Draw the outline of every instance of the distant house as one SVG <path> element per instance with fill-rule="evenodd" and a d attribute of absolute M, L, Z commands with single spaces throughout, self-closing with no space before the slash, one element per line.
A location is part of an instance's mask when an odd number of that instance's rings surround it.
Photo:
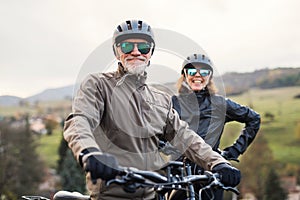
<path fill-rule="evenodd" d="M 42 119 L 38 118 L 36 119 L 31 119 L 30 122 L 30 130 L 34 132 L 35 133 L 45 135 L 43 134 L 47 134 L 47 130 L 45 125 Z"/>
<path fill-rule="evenodd" d="M 288 176 L 281 178 L 281 182 L 282 186 L 285 190 L 289 192 L 289 193 L 297 190 L 297 180 L 295 176 Z"/>
<path fill-rule="evenodd" d="M 281 178 L 281 183 L 283 188 L 287 191 L 289 196 L 288 200 L 299 200 L 300 198 L 300 188 L 297 184 L 297 180 L 296 176 L 289 176 Z"/>

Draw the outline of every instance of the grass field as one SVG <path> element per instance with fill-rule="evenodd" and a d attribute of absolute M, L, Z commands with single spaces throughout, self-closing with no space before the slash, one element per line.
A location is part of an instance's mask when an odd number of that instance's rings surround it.
<path fill-rule="evenodd" d="M 229 96 L 228 98 L 245 105 L 251 105 L 261 115 L 262 121 L 261 128 L 259 134 L 264 134 L 273 153 L 275 160 L 282 163 L 291 163 L 300 166 L 300 143 L 299 138 L 297 141 L 296 132 L 297 123 L 300 123 L 300 99 L 295 99 L 294 96 L 300 94 L 300 87 L 289 87 L 285 88 L 279 88 L 263 90 L 259 89 L 252 89 L 246 93 L 238 96 Z M 233 135 L 237 138 L 237 132 L 241 130 L 241 126 L 234 123 L 226 127 L 224 135 Z M 265 116 L 266 113 L 270 113 L 274 115 L 274 120 L 271 120 Z M 229 139 L 225 139 L 221 142 L 225 144 L 230 143 Z M 225 138 L 231 138 L 230 136 Z"/>
<path fill-rule="evenodd" d="M 290 163 L 300 165 L 300 142 L 297 142 L 296 137 L 296 126 L 299 121 L 300 124 L 300 99 L 292 98 L 296 95 L 300 93 L 300 87 L 290 87 L 286 88 L 280 88 L 264 90 L 258 89 L 252 89 L 248 92 L 238 96 L 229 96 L 229 98 L 243 105 L 252 105 L 254 109 L 262 116 L 262 125 L 259 134 L 264 134 L 273 153 L 274 158 L 278 161 L 284 163 Z M 48 166 L 55 167 L 58 156 L 58 147 L 62 135 L 60 131 L 55 131 L 53 135 L 49 136 L 42 136 L 40 140 L 40 145 L 38 150 L 45 160 Z M 231 123 L 225 127 L 224 135 L 221 146 L 229 145 L 238 135 L 243 126 L 243 125 L 235 123 Z M 264 115 L 269 112 L 275 116 L 273 121 L 268 120 Z"/>
<path fill-rule="evenodd" d="M 252 89 L 242 95 L 236 96 L 229 96 L 227 97 L 243 105 L 250 105 L 262 116 L 262 125 L 259 134 L 263 134 L 266 138 L 276 160 L 282 163 L 291 163 L 300 166 L 300 143 L 296 137 L 296 129 L 297 123 L 300 123 L 300 99 L 292 98 L 296 95 L 300 94 L 300 87 L 290 87 L 286 88 L 279 88 L 263 90 L 259 89 Z M 55 168 L 58 157 L 58 149 L 62 135 L 61 130 L 56 130 L 51 136 L 45 135 L 41 136 L 38 142 L 39 144 L 38 151 L 48 166 Z M 243 126 L 242 124 L 234 123 L 229 123 L 225 128 L 224 136 L 222 139 L 221 147 L 223 147 L 232 144 L 233 140 L 237 137 Z M 16 108 L 9 108 L 6 110 L 1 110 L 1 112 L 10 113 L 17 111 L 21 112 L 23 111 Z M 53 112 L 57 105 L 62 105 L 55 102 L 53 104 L 49 103 L 46 105 L 41 105 L 45 108 L 49 108 L 54 107 Z M 274 119 L 273 121 L 265 117 L 266 112 L 274 115 Z"/>
<path fill-rule="evenodd" d="M 55 130 L 52 135 L 42 135 L 38 140 L 38 146 L 37 151 L 41 157 L 45 162 L 45 163 L 48 167 L 53 168 L 55 169 L 57 165 L 57 162 L 59 158 L 58 150 L 62 136 L 62 131 L 60 130 Z"/>

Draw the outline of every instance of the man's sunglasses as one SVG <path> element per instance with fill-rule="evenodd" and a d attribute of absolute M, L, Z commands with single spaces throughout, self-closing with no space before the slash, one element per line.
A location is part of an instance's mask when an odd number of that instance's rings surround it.
<path fill-rule="evenodd" d="M 121 43 L 120 43 L 116 46 L 120 47 L 122 52 L 126 54 L 128 54 L 132 52 L 135 46 L 136 43 L 138 49 L 141 54 L 148 54 L 151 49 L 151 47 L 152 47 L 150 43 L 144 42 L 123 42 Z"/>
<path fill-rule="evenodd" d="M 198 73 L 196 72 L 199 72 L 200 76 L 205 77 L 211 74 L 211 70 L 207 69 L 201 69 L 191 68 L 187 68 L 186 70 L 186 74 L 190 76 L 194 76 Z"/>

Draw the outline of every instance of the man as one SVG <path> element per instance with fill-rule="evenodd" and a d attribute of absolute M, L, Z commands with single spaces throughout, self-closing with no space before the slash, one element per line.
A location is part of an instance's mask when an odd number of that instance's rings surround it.
<path fill-rule="evenodd" d="M 128 20 L 118 26 L 113 35 L 113 49 L 116 57 L 119 61 L 117 72 L 91 74 L 82 83 L 74 99 L 72 112 L 65 121 L 64 136 L 79 163 L 87 172 L 87 186 L 92 199 L 154 199 L 155 195 L 152 189 L 146 188 L 138 189 L 134 194 L 124 192 L 120 186 L 116 185 L 105 186 L 105 181 L 115 177 L 118 165 L 126 167 L 133 167 L 143 170 L 157 170 L 165 163 L 158 150 L 159 140 L 163 139 L 168 141 L 190 159 L 204 168 L 218 172 L 224 177 L 223 184 L 234 186 L 240 182 L 240 172 L 235 168 L 231 167 L 225 159 L 213 150 L 198 135 L 188 128 L 187 123 L 180 120 L 176 111 L 172 107 L 169 95 L 148 86 L 145 82 L 147 77 L 145 70 L 150 63 L 150 59 L 154 51 L 155 45 L 154 35 L 150 26 L 146 22 L 135 20 Z"/>

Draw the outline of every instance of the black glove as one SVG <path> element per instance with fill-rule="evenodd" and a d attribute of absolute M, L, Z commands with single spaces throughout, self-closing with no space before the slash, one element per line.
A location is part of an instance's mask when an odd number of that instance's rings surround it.
<path fill-rule="evenodd" d="M 221 153 L 221 154 L 225 159 L 229 160 L 233 160 L 239 162 L 238 158 L 240 154 L 238 150 L 233 146 L 232 146 L 225 148 Z"/>
<path fill-rule="evenodd" d="M 212 172 L 216 172 L 219 173 L 221 182 L 226 186 L 229 186 L 234 187 L 238 185 L 240 183 L 241 175 L 240 171 L 236 168 L 231 166 L 230 165 L 225 163 L 220 163 L 222 164 L 219 164 L 214 167 L 213 166 Z"/>
<path fill-rule="evenodd" d="M 118 163 L 114 156 L 113 156 L 109 154 L 103 154 L 95 153 L 97 154 L 92 154 L 88 156 L 85 162 L 86 164 L 84 168 L 86 172 L 90 172 L 93 184 L 96 184 L 98 178 L 100 178 L 104 180 L 109 180 L 115 178 L 115 177 L 118 173 Z"/>

